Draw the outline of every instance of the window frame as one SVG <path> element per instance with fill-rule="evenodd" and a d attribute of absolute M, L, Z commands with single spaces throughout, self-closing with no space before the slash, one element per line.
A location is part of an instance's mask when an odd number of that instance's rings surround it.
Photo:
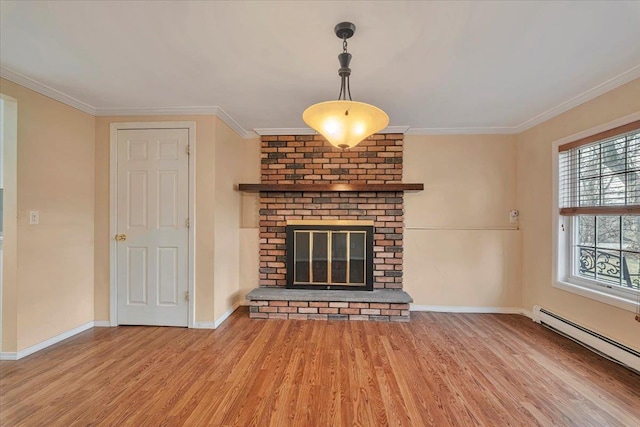
<path fill-rule="evenodd" d="M 552 225 L 552 239 L 553 243 L 552 254 L 553 263 L 552 268 L 552 287 L 576 294 L 630 311 L 635 313 L 640 292 L 628 288 L 628 290 L 615 286 L 610 287 L 574 274 L 575 258 L 575 249 L 574 240 L 576 236 L 575 231 L 577 220 L 577 215 L 561 215 L 559 206 L 560 182 L 559 176 L 560 168 L 560 158 L 559 147 L 583 141 L 575 146 L 583 145 L 586 138 L 593 138 L 591 142 L 596 142 L 607 137 L 596 138 L 598 135 L 632 123 L 640 119 L 640 112 L 613 121 L 555 141 L 552 145 Z M 622 213 L 609 213 L 610 216 L 624 216 L 629 214 L 621 212 Z M 588 215 L 598 215 L 598 213 L 588 213 Z M 607 215 L 603 211 L 600 215 Z"/>

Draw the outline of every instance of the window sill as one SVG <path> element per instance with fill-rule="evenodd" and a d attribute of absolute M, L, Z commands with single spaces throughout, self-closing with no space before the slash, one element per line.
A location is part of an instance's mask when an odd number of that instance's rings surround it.
<path fill-rule="evenodd" d="M 565 281 L 556 281 L 553 285 L 553 287 L 604 303 L 610 305 L 632 312 L 636 312 L 637 303 L 633 296 L 629 295 L 627 298 L 611 294 L 585 286 L 567 282 Z"/>

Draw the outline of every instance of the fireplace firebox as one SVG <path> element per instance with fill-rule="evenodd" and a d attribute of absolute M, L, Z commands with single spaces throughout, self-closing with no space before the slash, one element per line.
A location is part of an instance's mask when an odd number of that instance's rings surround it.
<path fill-rule="evenodd" d="M 286 287 L 301 289 L 354 290 L 373 290 L 373 226 L 343 225 L 286 225 L 286 258 L 287 266 Z"/>

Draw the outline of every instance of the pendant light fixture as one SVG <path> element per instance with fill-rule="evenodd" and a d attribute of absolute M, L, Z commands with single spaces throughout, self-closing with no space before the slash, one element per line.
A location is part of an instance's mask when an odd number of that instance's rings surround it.
<path fill-rule="evenodd" d="M 343 22 L 336 25 L 334 29 L 336 35 L 343 40 L 343 52 L 338 55 L 340 66 L 338 74 L 341 78 L 341 86 L 338 100 L 322 102 L 308 107 L 303 113 L 303 119 L 305 123 L 322 135 L 334 146 L 343 149 L 352 148 L 369 136 L 385 128 L 389 122 L 389 117 L 384 111 L 375 106 L 360 102 L 352 101 L 351 97 L 349 80 L 351 72 L 349 66 L 352 55 L 347 52 L 347 41 L 355 32 L 355 24 L 348 22 Z"/>

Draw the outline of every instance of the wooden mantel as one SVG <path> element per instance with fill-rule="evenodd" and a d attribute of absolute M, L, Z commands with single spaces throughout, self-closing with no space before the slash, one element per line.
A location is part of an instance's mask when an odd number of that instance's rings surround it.
<path fill-rule="evenodd" d="M 396 183 L 374 184 L 248 184 L 238 184 L 238 190 L 245 192 L 390 192 L 413 191 L 420 191 L 424 190 L 424 183 Z"/>

